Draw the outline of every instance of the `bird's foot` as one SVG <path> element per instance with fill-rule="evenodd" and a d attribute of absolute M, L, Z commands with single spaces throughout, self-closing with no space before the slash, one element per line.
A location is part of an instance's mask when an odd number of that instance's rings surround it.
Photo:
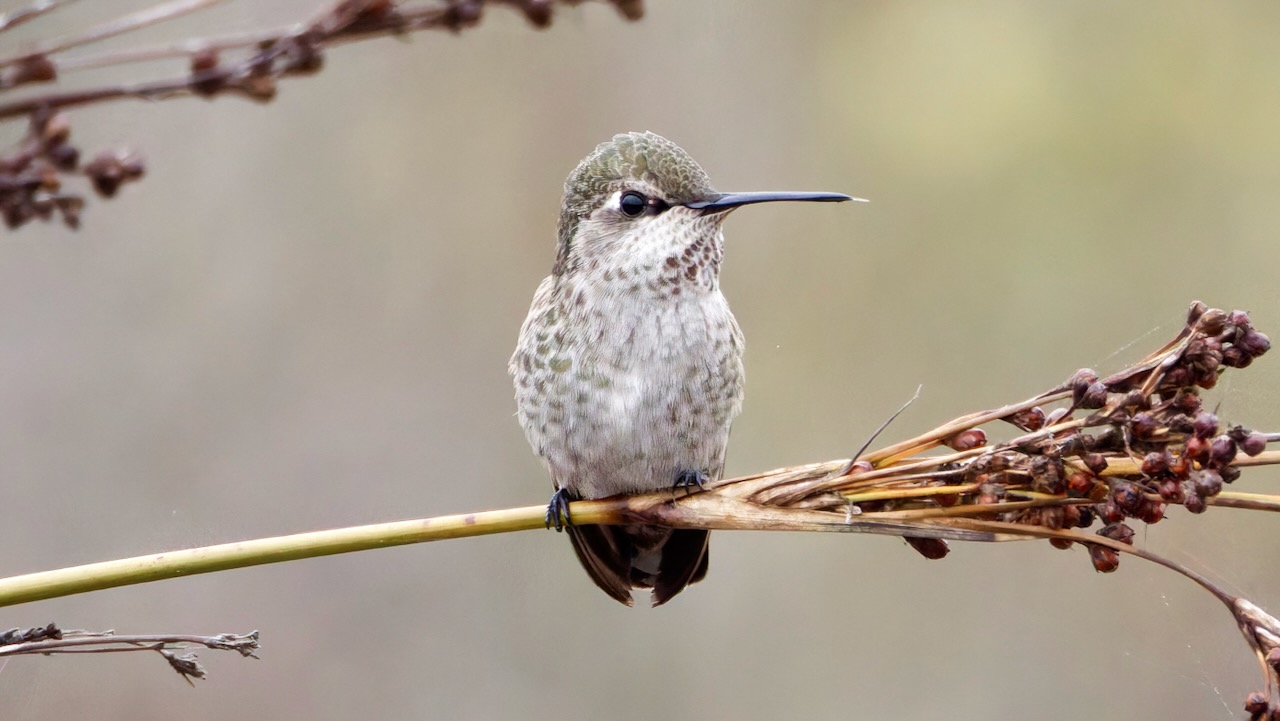
<path fill-rule="evenodd" d="M 686 470 L 677 475 L 673 485 L 673 491 L 680 489 L 686 489 L 691 493 L 694 486 L 700 491 L 705 490 L 705 484 L 710 482 L 710 478 L 703 472 L 694 470 Z"/>
<path fill-rule="evenodd" d="M 571 497 L 566 489 L 561 488 L 554 493 L 548 505 L 545 518 L 545 524 L 548 529 L 554 528 L 557 532 L 563 531 L 565 526 L 571 525 L 569 506 Z"/>

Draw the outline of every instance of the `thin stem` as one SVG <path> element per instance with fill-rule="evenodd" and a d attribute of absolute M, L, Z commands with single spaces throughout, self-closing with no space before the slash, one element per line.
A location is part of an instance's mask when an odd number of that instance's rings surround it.
<path fill-rule="evenodd" d="M 37 0 L 26 7 L 19 8 L 0 15 L 0 32 L 7 30 L 39 17 L 60 7 L 69 4 L 75 0 Z"/>
<path fill-rule="evenodd" d="M 25 52 L 0 58 L 0 67 L 8 66 L 36 55 L 47 55 L 99 41 L 207 8 L 225 0 L 170 0 L 170 1 L 140 10 L 99 25 L 79 34 L 42 43 Z"/>

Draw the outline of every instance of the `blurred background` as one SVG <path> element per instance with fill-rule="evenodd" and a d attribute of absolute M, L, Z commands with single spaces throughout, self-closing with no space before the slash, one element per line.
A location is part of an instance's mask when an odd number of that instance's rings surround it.
<path fill-rule="evenodd" d="M 1251 311 L 1259 329 L 1280 334 L 1280 161 L 1280 6 L 1270 2 L 941 3 L 649 0 L 644 20 L 627 24 L 607 5 L 561 8 L 545 33 L 500 8 L 464 34 L 428 33 L 337 48 L 318 77 L 285 81 L 275 102 L 118 102 L 70 114 L 81 147 L 135 146 L 147 157 L 148 177 L 111 202 L 91 201 L 81 231 L 32 224 L 0 242 L 0 575 L 305 530 L 547 502 L 551 484 L 518 428 L 505 365 L 534 288 L 550 269 L 563 177 L 598 143 L 623 130 L 655 130 L 687 148 L 723 190 L 837 190 L 871 198 L 867 206 L 753 206 L 730 219 L 722 284 L 747 335 L 747 401 L 730 446 L 728 475 L 847 456 L 922 383 L 923 395 L 884 437 L 895 441 L 963 413 L 1026 398 L 1085 366 L 1113 372 L 1177 333 L 1190 300 Z M 958 545 L 944 562 L 925 561 L 898 539 L 817 534 L 716 533 L 710 577 L 659 610 L 622 608 L 590 585 L 562 535 L 530 532 L 372 552 L 156 583 L 4 609 L 0 625 L 204 633 L 262 631 L 261 661 L 202 651 L 211 678 L 191 688 L 151 655 L 21 658 L 0 663 L 0 717 L 15 721 L 65 719 L 739 718 L 1236 718 L 1260 674 L 1229 616 L 1206 594 L 1174 574 L 1127 557 L 1115 575 L 1096 575 L 1082 549 L 1061 553 L 1044 544 Z M 1138 539 L 1274 611 L 1280 608 L 1280 519 L 1220 508 L 1195 519 L 1178 509 Z M 288 24 L 325 8 L 318 0 L 234 3 L 105 45 L 115 47 Z M 1228 421 L 1280 430 L 1280 363 L 1271 358 L 1229 375 L 1211 395 Z M 148 2 L 77 3 L 5 39 L 58 36 Z M 1248 472 L 1237 489 L 1275 492 L 1276 472 Z M 148 73 L 126 66 L 96 79 L 136 79 Z"/>

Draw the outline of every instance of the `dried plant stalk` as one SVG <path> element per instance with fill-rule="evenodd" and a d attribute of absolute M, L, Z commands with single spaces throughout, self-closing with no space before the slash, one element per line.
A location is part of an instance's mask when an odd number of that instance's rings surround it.
<path fill-rule="evenodd" d="M 963 416 L 926 433 L 855 458 L 782 469 L 720 481 L 696 493 L 657 493 L 571 503 L 574 524 L 650 524 L 718 530 L 775 530 L 868 533 L 903 536 L 928 559 L 946 556 L 948 540 L 989 542 L 1045 539 L 1061 549 L 1081 544 L 1098 572 L 1114 572 L 1123 553 L 1161 564 L 1191 579 L 1219 599 L 1232 613 L 1261 666 L 1266 686 L 1247 700 L 1251 715 L 1273 713 L 1280 700 L 1280 622 L 1249 600 L 1229 594 L 1200 574 L 1134 545 L 1134 523 L 1158 524 L 1171 504 L 1199 514 L 1211 506 L 1280 511 L 1280 495 L 1224 491 L 1246 468 L 1280 463 L 1280 451 L 1267 449 L 1280 435 L 1224 425 L 1201 405 L 1200 390 L 1211 388 L 1228 368 L 1245 368 L 1270 349 L 1268 337 L 1254 329 L 1246 313 L 1211 309 L 1196 301 L 1178 337 L 1134 365 L 1105 379 L 1083 369 L 1065 383 L 1022 402 Z M 545 506 L 518 508 L 331 530 L 164 553 L 0 579 L 0 606 L 168 578 L 389 546 L 544 528 Z M 991 443 L 982 425 L 1009 428 L 1010 438 Z"/>
<path fill-rule="evenodd" d="M 27 629 L 11 629 L 0 634 L 0 659 L 11 656 L 86 653 L 157 652 L 189 684 L 193 684 L 193 679 L 206 679 L 207 673 L 193 652 L 181 653 L 197 647 L 238 652 L 243 657 L 257 658 L 256 653 L 260 648 L 258 631 L 247 634 L 220 634 L 213 636 L 182 634 L 119 635 L 112 631 L 95 632 L 80 630 L 64 630 L 51 623 L 45 626 Z"/>

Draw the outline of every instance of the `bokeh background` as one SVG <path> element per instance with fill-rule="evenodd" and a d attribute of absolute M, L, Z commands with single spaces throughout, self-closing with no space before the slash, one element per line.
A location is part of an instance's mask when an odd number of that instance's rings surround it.
<path fill-rule="evenodd" d="M 476 29 L 338 48 L 318 77 L 286 81 L 276 102 L 122 102 L 73 112 L 76 137 L 85 148 L 131 144 L 148 157 L 149 177 L 112 202 L 91 204 L 82 231 L 34 225 L 0 239 L 0 574 L 8 575 L 175 548 L 354 524 L 545 502 L 551 486 L 519 430 L 505 365 L 533 290 L 550 268 L 562 179 L 595 144 L 622 130 L 653 129 L 689 149 L 723 190 L 815 189 L 866 195 L 869 206 L 755 206 L 732 217 L 722 284 L 747 334 L 748 395 L 728 455 L 730 475 L 847 456 L 922 383 L 924 394 L 887 434 L 900 439 L 958 414 L 1033 395 L 1084 365 L 1114 371 L 1175 334 L 1191 299 L 1251 310 L 1260 329 L 1280 333 L 1275 271 L 1280 265 L 1280 7 L 1271 2 L 942 3 L 650 0 L 643 21 L 627 24 L 604 4 L 561 9 L 551 30 L 537 33 L 515 14 L 494 9 Z M 659 610 L 622 608 L 590 586 L 563 537 L 541 531 L 403 548 L 176 580 L 9 608 L 0 626 L 60 625 L 125 632 L 263 632 L 261 661 L 203 651 L 211 678 L 191 688 L 150 655 L 26 658 L 0 663 L 0 717 L 16 721 L 94 719 L 897 718 L 1234 718 L 1260 676 L 1226 612 L 1181 577 L 1127 558 L 1115 575 L 1095 575 L 1085 553 L 1032 544 L 956 547 L 945 561 L 928 563 L 895 538 L 717 533 L 709 579 Z M 1277 518 L 1220 509 L 1194 519 L 1179 511 L 1138 539 L 1272 609 L 1280 608 Z M 275 26 L 312 16 L 324 2 L 236 2 L 106 46 Z M 1270 358 L 1225 380 L 1212 396 L 1231 422 L 1280 429 L 1280 364 Z M 6 37 L 7 51 L 147 3 L 79 3 Z M 1239 487 L 1274 491 L 1277 473 L 1249 472 Z M 125 67 L 103 77 L 138 78 L 150 71 Z"/>

